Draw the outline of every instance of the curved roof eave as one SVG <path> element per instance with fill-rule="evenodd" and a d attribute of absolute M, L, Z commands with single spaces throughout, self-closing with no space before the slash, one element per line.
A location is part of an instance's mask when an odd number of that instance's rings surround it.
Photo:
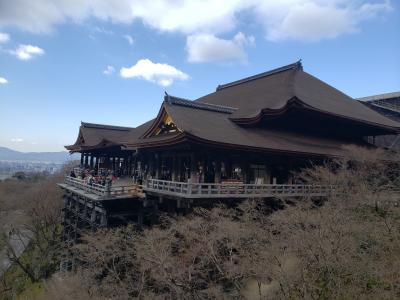
<path fill-rule="evenodd" d="M 287 101 L 286 104 L 281 107 L 275 109 L 267 108 L 260 109 L 257 113 L 247 117 L 229 117 L 229 119 L 238 124 L 242 124 L 251 125 L 258 123 L 263 117 L 268 116 L 277 116 L 285 114 L 290 108 L 296 107 L 300 107 L 308 110 L 335 117 L 340 119 L 344 119 L 363 124 L 380 128 L 388 131 L 392 133 L 400 133 L 400 122 L 398 127 L 390 126 L 378 123 L 371 122 L 366 120 L 354 118 L 337 114 L 327 111 L 322 110 L 309 105 L 297 97 L 293 97 Z"/>

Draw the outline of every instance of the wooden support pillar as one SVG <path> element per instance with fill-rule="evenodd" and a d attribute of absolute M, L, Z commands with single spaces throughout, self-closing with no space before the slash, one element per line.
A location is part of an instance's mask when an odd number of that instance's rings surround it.
<path fill-rule="evenodd" d="M 176 181 L 182 181 L 181 170 L 182 158 L 179 154 L 179 156 L 177 156 L 176 161 Z"/>
<path fill-rule="evenodd" d="M 130 163 L 130 157 L 129 153 L 125 155 L 124 160 L 124 174 L 130 176 L 130 166 L 129 161 Z"/>
<path fill-rule="evenodd" d="M 155 177 L 156 179 L 160 179 L 160 173 L 161 175 L 160 166 L 161 165 L 160 162 L 159 154 L 157 153 L 155 153 Z"/>
<path fill-rule="evenodd" d="M 196 157 L 194 153 L 192 153 L 190 157 L 190 182 L 195 183 L 193 182 L 197 181 L 196 179 L 197 171 L 196 173 L 197 166 Z"/>
<path fill-rule="evenodd" d="M 176 156 L 173 156 L 172 159 L 172 181 L 177 181 L 177 172 L 176 167 L 177 163 Z"/>
<path fill-rule="evenodd" d="M 138 222 L 138 226 L 141 227 L 143 226 L 143 221 L 144 219 L 143 212 L 141 209 L 138 213 L 138 217 L 137 222 Z"/>
<path fill-rule="evenodd" d="M 87 209 L 88 203 L 87 202 L 87 198 L 84 198 L 84 209 L 83 214 L 86 222 L 87 214 Z"/>
<path fill-rule="evenodd" d="M 153 154 L 152 156 L 151 154 L 150 159 L 148 162 L 148 169 L 149 177 L 152 178 L 153 178 L 153 175 L 155 166 L 155 162 L 153 158 Z"/>
<path fill-rule="evenodd" d="M 203 154 L 200 161 L 201 162 L 200 169 L 201 171 L 199 175 L 200 176 L 199 181 L 200 183 L 204 183 L 205 181 L 206 162 L 206 158 Z"/>
<path fill-rule="evenodd" d="M 96 212 L 94 204 L 93 203 L 92 208 L 90 220 L 91 226 L 93 231 L 95 228 L 96 216 Z"/>
<path fill-rule="evenodd" d="M 129 153 L 126 158 L 126 173 L 129 177 L 130 176 L 132 175 L 131 170 L 132 168 L 131 167 L 132 157 Z"/>
<path fill-rule="evenodd" d="M 81 152 L 80 165 L 82 168 L 84 165 L 84 153 Z"/>
<path fill-rule="evenodd" d="M 243 183 L 247 184 L 245 183 L 247 183 L 248 175 L 248 161 L 245 159 L 243 159 L 241 163 L 241 169 L 243 181 Z"/>
<path fill-rule="evenodd" d="M 156 201 L 153 205 L 153 208 L 151 218 L 151 223 L 154 224 L 157 222 L 158 212 L 159 214 L 158 208 L 158 204 Z"/>
<path fill-rule="evenodd" d="M 88 161 L 89 156 L 88 153 L 85 153 L 85 158 L 84 167 L 86 168 L 87 167 L 89 162 Z"/>
<path fill-rule="evenodd" d="M 94 157 L 92 153 L 90 156 L 90 169 L 94 169 Z"/>
<path fill-rule="evenodd" d="M 107 225 L 107 218 L 106 213 L 104 210 L 101 215 L 100 226 L 102 227 L 106 227 Z"/>
<path fill-rule="evenodd" d="M 215 163 L 215 178 L 214 182 L 216 183 L 220 183 L 221 181 L 221 162 L 219 158 L 217 156 Z"/>
<path fill-rule="evenodd" d="M 112 163 L 112 167 L 111 168 L 114 174 L 116 167 L 115 169 L 116 161 L 115 157 L 112 157 L 111 159 Z"/>

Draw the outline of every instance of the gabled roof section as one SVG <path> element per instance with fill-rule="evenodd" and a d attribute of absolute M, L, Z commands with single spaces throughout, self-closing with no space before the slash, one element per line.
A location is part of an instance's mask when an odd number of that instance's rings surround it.
<path fill-rule="evenodd" d="M 81 126 L 85 128 L 94 128 L 108 130 L 124 131 L 128 131 L 133 129 L 134 128 L 118 126 L 110 125 L 99 124 L 91 123 L 81 122 Z"/>
<path fill-rule="evenodd" d="M 299 105 L 305 109 L 312 110 L 340 118 L 345 118 L 357 122 L 365 123 L 373 126 L 377 126 L 389 131 L 394 131 L 400 129 L 400 124 L 389 119 L 379 114 L 324 82 L 305 72 L 300 61 L 292 64 L 270 71 L 226 84 L 218 87 L 216 91 L 200 98 L 195 101 L 197 102 L 234 107 L 238 109 L 230 115 L 231 120 L 245 123 L 244 120 L 249 119 L 258 119 L 262 115 L 281 113 L 285 113 L 288 105 Z"/>
<path fill-rule="evenodd" d="M 65 146 L 66 149 L 73 152 L 78 151 L 83 151 L 91 149 L 114 146 L 121 146 L 125 144 L 129 141 L 129 136 L 131 132 L 135 130 L 134 128 L 91 123 L 81 122 L 78 137 L 76 141 L 73 145 Z"/>
<path fill-rule="evenodd" d="M 171 134 L 176 133 L 181 131 L 176 125 L 173 118 L 170 115 L 167 111 L 164 105 L 163 104 L 156 119 L 152 122 L 151 126 L 147 129 L 141 137 L 142 138 L 147 138 L 155 136 L 159 136 L 167 134 Z"/>
<path fill-rule="evenodd" d="M 198 110 L 205 111 L 213 112 L 221 114 L 226 114 L 230 115 L 236 111 L 236 108 L 220 105 L 205 103 L 197 102 L 182 98 L 173 96 L 166 93 L 163 103 L 156 118 L 152 123 L 152 125 L 145 131 L 141 137 L 143 139 L 159 135 L 165 125 L 164 123 L 171 124 L 176 127 L 176 131 L 170 131 L 166 133 L 173 133 L 182 132 L 180 125 L 180 117 L 176 117 L 170 113 L 174 111 L 172 107 L 184 107 L 192 109 L 196 111 Z"/>
<path fill-rule="evenodd" d="M 216 88 L 216 92 L 217 91 L 234 86 L 249 82 L 250 81 L 255 80 L 272 75 L 289 70 L 293 70 L 298 69 L 302 70 L 303 68 L 301 61 L 302 60 L 300 60 L 295 63 L 294 63 L 284 66 L 265 72 L 255 75 L 248 77 L 235 81 L 225 84 L 220 85 Z"/>

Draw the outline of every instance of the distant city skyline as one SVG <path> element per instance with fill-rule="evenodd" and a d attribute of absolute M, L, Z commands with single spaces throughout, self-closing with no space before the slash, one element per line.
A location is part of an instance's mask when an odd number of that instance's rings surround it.
<path fill-rule="evenodd" d="M 134 127 L 155 117 L 163 100 L 164 92 L 189 99 L 195 99 L 214 91 L 218 85 L 270 70 L 302 59 L 304 70 L 352 97 L 360 97 L 400 90 L 400 7 L 398 1 L 378 0 L 312 0 L 258 1 L 254 0 L 204 1 L 139 1 L 135 0 L 107 1 L 63 1 L 59 0 L 15 1 L 0 1 L 0 145 L 19 151 L 64 151 L 64 146 L 75 142 L 80 121 Z"/>

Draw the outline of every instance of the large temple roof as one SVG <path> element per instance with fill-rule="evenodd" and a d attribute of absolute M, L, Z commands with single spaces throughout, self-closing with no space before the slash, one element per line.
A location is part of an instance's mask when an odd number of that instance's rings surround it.
<path fill-rule="evenodd" d="M 229 117 L 231 114 L 214 110 L 197 108 L 165 102 L 164 108 L 174 121 L 180 132 L 172 134 L 143 138 L 136 141 L 130 145 L 138 148 L 150 146 L 154 146 L 157 142 L 170 143 L 180 142 L 184 138 L 195 142 L 206 143 L 216 146 L 224 146 L 261 151 L 284 152 L 311 154 L 325 156 L 337 156 L 344 155 L 346 150 L 342 142 L 337 141 L 333 139 L 318 137 L 312 137 L 296 133 L 291 133 L 287 131 L 274 130 L 262 128 L 249 128 L 243 127 L 231 121 Z"/>
<path fill-rule="evenodd" d="M 157 117 L 135 128 L 121 127 L 86 123 L 82 123 L 78 138 L 74 145 L 65 147 L 71 151 L 84 151 L 89 149 L 117 145 L 124 149 L 137 149 L 149 147 L 164 146 L 181 142 L 185 140 L 218 146 L 225 146 L 262 151 L 292 152 L 328 156 L 340 156 L 346 152 L 344 145 L 351 143 L 341 141 L 330 136 L 318 136 L 276 128 L 261 126 L 246 127 L 242 125 L 259 122 L 264 116 L 285 114 L 290 106 L 295 105 L 305 111 L 316 112 L 330 119 L 347 120 L 346 126 L 361 126 L 375 132 L 393 133 L 399 130 L 400 124 L 379 114 L 325 83 L 303 71 L 301 63 L 298 62 L 284 67 L 220 86 L 215 92 L 193 101 L 168 95 L 164 99 Z M 166 134 L 158 134 L 166 120 L 172 123 L 176 130 L 170 131 Z"/>
<path fill-rule="evenodd" d="M 336 116 L 373 124 L 386 127 L 399 127 L 399 124 L 385 117 L 366 107 L 357 101 L 311 75 L 303 71 L 302 64 L 298 62 L 271 71 L 230 83 L 224 85 L 220 85 L 215 92 L 197 99 L 197 101 L 213 104 L 224 105 L 237 108 L 237 111 L 230 117 L 235 120 L 254 118 L 266 111 L 282 110 L 286 106 L 291 104 L 290 100 L 295 99 L 305 108 Z"/>

